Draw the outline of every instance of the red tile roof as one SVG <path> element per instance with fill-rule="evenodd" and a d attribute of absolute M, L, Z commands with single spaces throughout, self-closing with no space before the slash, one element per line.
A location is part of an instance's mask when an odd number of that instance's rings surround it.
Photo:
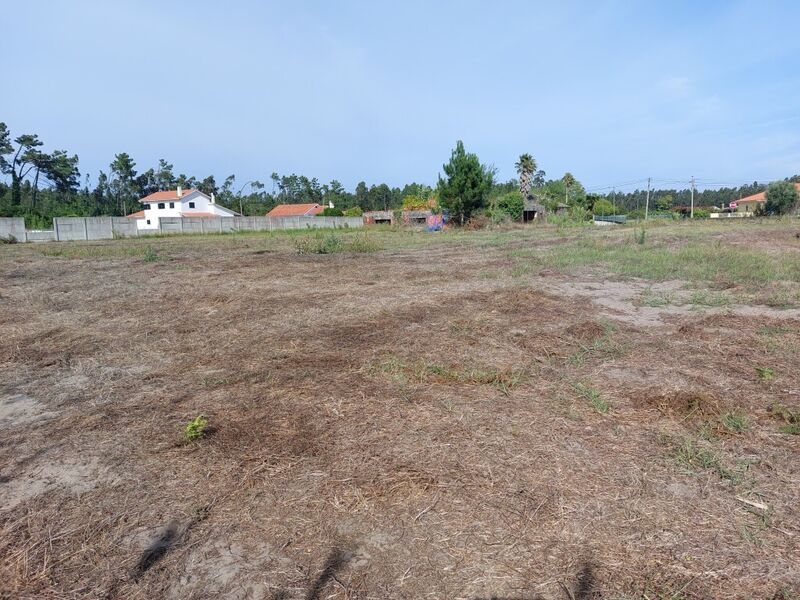
<path fill-rule="evenodd" d="M 177 194 L 177 190 L 166 190 L 152 193 L 140 200 L 140 202 L 161 201 L 174 201 L 180 199 Z M 182 194 L 181 198 L 187 195 L 199 191 L 195 189 L 182 190 Z"/>
<path fill-rule="evenodd" d="M 145 216 L 145 212 L 146 211 L 142 210 L 127 215 L 128 218 L 142 218 Z"/>
<path fill-rule="evenodd" d="M 313 216 L 321 213 L 325 208 L 319 204 L 307 203 L 305 204 L 284 204 L 276 206 L 266 214 L 266 216 L 273 217 L 302 216 Z"/>
<path fill-rule="evenodd" d="M 766 192 L 759 192 L 761 193 L 754 194 L 740 199 L 736 201 L 737 203 L 744 202 L 754 202 L 752 201 L 761 202 L 765 202 L 766 198 Z M 800 183 L 794 183 L 795 188 L 796 188 L 800 194 Z"/>

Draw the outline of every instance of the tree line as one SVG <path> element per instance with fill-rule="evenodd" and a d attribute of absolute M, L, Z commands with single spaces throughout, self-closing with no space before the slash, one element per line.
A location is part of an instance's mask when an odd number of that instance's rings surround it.
<path fill-rule="evenodd" d="M 220 204 L 247 215 L 262 215 L 280 203 L 304 203 L 333 204 L 337 209 L 396 210 L 402 207 L 426 205 L 431 199 L 452 213 L 456 220 L 465 221 L 477 213 L 521 219 L 524 199 L 530 197 L 552 210 L 562 203 L 574 211 L 591 211 L 599 200 L 607 201 L 617 213 L 644 207 L 646 193 L 643 189 L 625 193 L 590 194 L 570 172 L 557 179 L 548 179 L 531 154 L 523 154 L 515 165 L 518 177 L 502 182 L 496 180 L 496 168 L 481 162 L 475 154 L 466 152 L 463 142 L 458 141 L 435 186 L 412 182 L 399 187 L 384 183 L 370 184 L 362 181 L 350 192 L 337 179 L 324 184 L 316 178 L 295 174 L 283 175 L 273 172 L 267 181 L 256 180 L 240 181 L 233 173 L 219 183 L 213 175 L 198 177 L 174 172 L 173 163 L 161 158 L 157 165 L 142 170 L 126 152 L 116 154 L 106 170 L 100 170 L 96 178 L 81 175 L 78 155 L 62 150 L 46 151 L 37 134 L 22 134 L 14 137 L 5 123 L 0 122 L 0 195 L 0 216 L 24 216 L 29 227 L 47 227 L 54 216 L 124 216 L 140 209 L 139 199 L 153 192 L 178 187 L 198 189 L 209 195 L 213 193 Z M 745 186 L 696 192 L 695 206 L 717 206 L 766 189 L 766 184 L 756 182 Z M 681 190 L 651 190 L 651 206 L 673 207 L 689 203 L 689 188 Z"/>

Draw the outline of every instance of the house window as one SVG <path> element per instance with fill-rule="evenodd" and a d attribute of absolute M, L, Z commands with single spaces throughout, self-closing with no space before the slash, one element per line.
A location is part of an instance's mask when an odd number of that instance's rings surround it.
<path fill-rule="evenodd" d="M 151 222 L 149 219 L 146 221 L 147 225 L 150 225 L 151 223 Z"/>
<path fill-rule="evenodd" d="M 165 207 L 165 203 L 158 203 L 158 209 L 164 209 Z"/>
<path fill-rule="evenodd" d="M 188 205 L 188 207 L 192 209 L 195 208 L 195 202 L 189 202 Z"/>
<path fill-rule="evenodd" d="M 145 208 L 149 210 L 152 209 L 152 205 L 151 204 L 147 204 L 146 206 L 145 204 Z"/>
<path fill-rule="evenodd" d="M 172 209 L 174 208 L 174 202 L 170 202 L 169 204 L 169 208 Z"/>

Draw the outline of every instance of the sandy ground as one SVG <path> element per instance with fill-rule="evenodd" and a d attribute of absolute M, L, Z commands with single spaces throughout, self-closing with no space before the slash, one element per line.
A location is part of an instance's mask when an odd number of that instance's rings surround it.
<path fill-rule="evenodd" d="M 254 235 L 149 241 L 162 259 L 147 263 L 139 256 L 62 258 L 33 247 L 0 247 L 0 593 L 3 598 L 671 598 L 800 598 L 800 437 L 784 433 L 789 413 L 800 408 L 800 312 L 761 306 L 643 306 L 639 300 L 646 289 L 681 294 L 684 281 L 649 282 L 597 273 L 567 274 L 548 269 L 513 277 L 512 248 L 551 247 L 560 235 L 511 238 L 508 244 L 483 243 L 489 234 L 474 233 L 474 242 L 433 243 L 372 253 L 298 256 L 287 243 L 273 248 Z M 181 427 L 200 413 L 208 416 L 210 428 L 204 439 L 184 444 Z M 740 431 L 725 424 L 731 414 L 745 417 Z M 739 232 L 728 239 L 732 245 L 747 243 Z M 761 378 L 756 368 L 771 368 L 772 376 Z"/>

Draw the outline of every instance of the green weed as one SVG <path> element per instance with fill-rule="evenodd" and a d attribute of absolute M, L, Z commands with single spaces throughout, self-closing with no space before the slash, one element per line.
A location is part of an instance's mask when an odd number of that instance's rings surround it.
<path fill-rule="evenodd" d="M 569 357 L 569 361 L 572 365 L 579 366 L 583 365 L 588 359 L 594 356 L 602 356 L 606 358 L 613 358 L 622 354 L 623 348 L 612 339 L 612 334 L 615 328 L 608 321 L 601 322 L 604 332 L 601 336 L 595 339 L 589 345 L 580 344 L 580 349 Z"/>
<path fill-rule="evenodd" d="M 720 458 L 711 450 L 699 447 L 691 440 L 687 438 L 678 448 L 675 453 L 675 458 L 679 463 L 692 470 L 713 470 L 718 474 L 720 478 L 736 482 L 740 479 L 738 476 L 724 465 Z"/>
<path fill-rule="evenodd" d="M 364 233 L 352 234 L 345 244 L 345 249 L 347 252 L 360 253 L 372 253 L 383 249 L 382 246 L 375 237 Z"/>
<path fill-rule="evenodd" d="M 160 259 L 159 255 L 154 251 L 152 247 L 147 247 L 144 253 L 143 258 L 144 262 L 154 262 Z"/>
<path fill-rule="evenodd" d="M 792 409 L 779 403 L 773 403 L 769 410 L 770 414 L 775 418 L 784 422 L 779 428 L 779 432 L 792 435 L 800 435 L 800 410 Z"/>
<path fill-rule="evenodd" d="M 604 399 L 599 391 L 593 388 L 585 386 L 582 384 L 576 384 L 574 388 L 578 395 L 587 400 L 594 410 L 602 414 L 608 414 L 611 408 L 611 404 L 606 400 Z"/>
<path fill-rule="evenodd" d="M 737 432 L 741 432 L 749 427 L 749 418 L 744 414 L 738 411 L 725 412 L 721 417 L 721 422 L 726 429 Z"/>
<path fill-rule="evenodd" d="M 759 379 L 763 381 L 769 381 L 775 378 L 775 373 L 773 369 L 768 367 L 755 367 L 757 374 Z"/>
<path fill-rule="evenodd" d="M 704 290 L 694 292 L 690 297 L 688 302 L 691 304 L 712 307 L 716 307 L 729 305 L 732 300 L 727 294 L 717 294 Z"/>
<path fill-rule="evenodd" d="M 659 308 L 667 306 L 674 303 L 675 299 L 674 294 L 669 292 L 654 293 L 651 288 L 647 288 L 641 295 L 640 303 L 644 306 Z"/>
<path fill-rule="evenodd" d="M 303 237 L 295 240 L 295 248 L 298 254 L 331 254 L 341 252 L 344 247 L 341 236 L 330 233 L 317 232 L 315 235 Z"/>
<path fill-rule="evenodd" d="M 184 426 L 183 433 L 183 437 L 186 442 L 194 441 L 203 437 L 206 432 L 208 424 L 208 418 L 204 415 L 200 414 Z"/>

